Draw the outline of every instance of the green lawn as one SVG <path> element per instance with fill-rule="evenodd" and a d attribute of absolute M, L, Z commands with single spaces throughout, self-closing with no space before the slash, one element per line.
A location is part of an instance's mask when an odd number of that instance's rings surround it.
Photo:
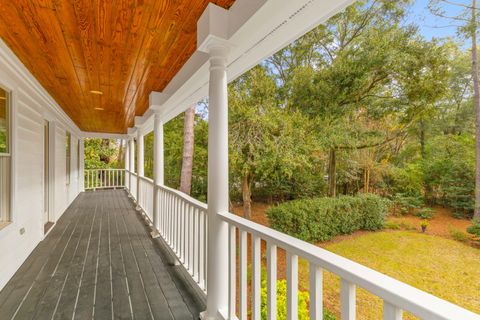
<path fill-rule="evenodd" d="M 480 250 L 450 239 L 413 232 L 405 231 L 392 231 L 371 233 L 329 245 L 327 249 L 425 291 L 480 314 Z M 382 301 L 360 288 L 357 292 L 357 314 L 359 319 L 382 319 Z M 324 295 L 325 305 L 331 310 L 338 315 L 339 305 L 339 278 L 329 273 L 325 273 L 324 280 Z M 304 289 L 308 288 L 308 267 L 306 261 L 300 261 L 300 287 Z M 414 318 L 407 315 L 405 319 Z"/>

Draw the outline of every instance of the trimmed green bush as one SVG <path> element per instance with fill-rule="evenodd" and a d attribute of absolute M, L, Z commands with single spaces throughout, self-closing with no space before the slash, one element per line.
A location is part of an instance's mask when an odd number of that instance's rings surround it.
<path fill-rule="evenodd" d="M 420 219 L 425 219 L 429 220 L 433 218 L 434 213 L 433 209 L 429 208 L 423 208 L 419 210 L 415 213 L 415 216 L 422 218 Z"/>
<path fill-rule="evenodd" d="M 287 291 L 286 280 L 277 280 L 277 319 L 286 319 L 286 293 Z M 298 320 L 306 320 L 310 319 L 309 314 L 309 292 L 298 291 Z M 267 319 L 267 288 L 266 281 L 262 281 L 261 296 L 261 319 Z M 336 320 L 336 317 L 332 313 L 325 309 L 324 308 L 323 317 L 324 320 Z"/>
<path fill-rule="evenodd" d="M 275 229 L 300 239 L 311 242 L 322 241 L 326 241 L 337 235 L 353 233 L 358 230 L 378 230 L 383 229 L 390 201 L 377 195 L 369 194 L 364 194 L 356 196 L 343 196 L 336 198 L 326 198 L 304 199 L 287 202 L 271 208 L 267 212 L 271 226 Z"/>
<path fill-rule="evenodd" d="M 472 220 L 472 225 L 467 228 L 467 232 L 473 235 L 478 238 L 480 238 L 480 221 L 478 221 L 474 220 L 473 222 Z"/>

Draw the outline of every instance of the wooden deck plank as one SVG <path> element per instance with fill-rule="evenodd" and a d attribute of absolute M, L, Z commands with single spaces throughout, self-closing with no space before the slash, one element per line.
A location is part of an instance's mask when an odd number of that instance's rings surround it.
<path fill-rule="evenodd" d="M 0 319 L 192 319 L 198 317 L 198 312 L 203 306 L 199 305 L 195 299 L 189 296 L 188 287 L 183 286 L 173 275 L 172 271 L 176 268 L 167 264 L 161 249 L 156 241 L 150 239 L 148 229 L 123 190 L 111 190 L 82 193 L 67 210 L 48 235 L 37 247 L 5 287 L 0 293 Z"/>
<path fill-rule="evenodd" d="M 128 281 L 126 273 L 123 255 L 120 241 L 120 237 L 118 223 L 115 214 L 121 210 L 121 207 L 116 202 L 113 193 L 108 198 L 108 200 L 111 205 L 112 217 L 110 220 L 111 230 L 111 244 L 112 266 L 112 273 L 113 297 L 114 315 L 115 319 L 133 319 L 133 314 L 132 303 L 129 294 Z"/>
<path fill-rule="evenodd" d="M 59 307 L 54 315 L 54 319 L 71 319 L 73 314 L 74 309 L 83 266 L 83 262 L 85 259 L 89 245 L 93 228 L 95 209 L 95 203 L 90 203 L 91 199 L 85 199 L 84 205 L 81 208 L 88 217 L 84 227 L 84 232 L 77 251 L 73 258 L 69 271 L 68 277 L 58 303 Z M 87 194 L 82 194 L 86 196 L 87 198 Z"/>
<path fill-rule="evenodd" d="M 160 253 L 156 251 L 155 245 L 151 238 L 141 237 L 139 239 L 141 242 L 145 256 L 153 270 L 155 277 L 155 279 L 158 283 L 165 297 L 166 302 L 171 311 L 174 318 L 177 319 L 192 319 L 194 312 L 189 308 L 185 302 L 185 298 L 178 289 L 178 287 L 172 279 L 167 268 L 173 268 L 164 262 Z M 141 234 L 149 231 L 141 223 L 133 224 L 137 228 L 137 232 Z M 125 207 L 131 211 L 134 210 L 133 206 L 129 206 L 128 199 L 122 198 Z M 138 216 L 134 218 L 138 220 Z"/>
<path fill-rule="evenodd" d="M 15 281 L 9 281 L 0 293 L 0 309 L 7 311 L 9 301 L 17 301 L 19 295 L 24 296 L 31 285 L 42 268 L 51 256 L 48 254 L 51 250 L 56 248 L 67 229 L 71 220 L 62 216 L 58 227 L 54 229 L 44 241 L 40 242 L 34 250 L 14 275 Z M 74 205 L 73 205 L 66 211 L 73 210 Z"/>
<path fill-rule="evenodd" d="M 20 303 L 12 317 L 12 319 L 31 319 L 35 313 L 38 303 L 45 293 L 55 270 L 59 264 L 68 246 L 79 223 L 83 216 L 79 214 L 75 214 L 74 220 L 59 244 L 55 251 L 52 252 L 52 256 L 48 261 L 45 266 L 40 272 L 29 290 L 22 301 Z"/>
<path fill-rule="evenodd" d="M 146 296 L 149 301 L 152 312 L 155 316 L 155 319 L 174 319 L 162 289 L 157 279 L 142 242 L 142 239 L 145 239 L 144 234 L 148 231 L 144 229 L 138 229 L 142 227 L 142 223 L 133 208 L 128 208 L 121 197 L 117 200 L 125 205 L 126 213 L 124 216 L 124 220 L 129 231 L 129 236 L 134 254 L 140 270 L 144 284 Z"/>

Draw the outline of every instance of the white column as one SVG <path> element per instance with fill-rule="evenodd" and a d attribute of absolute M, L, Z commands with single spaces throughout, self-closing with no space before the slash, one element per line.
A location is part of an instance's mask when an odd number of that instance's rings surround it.
<path fill-rule="evenodd" d="M 125 153 L 124 157 L 125 163 L 125 170 L 128 171 L 130 170 L 130 151 L 129 139 L 126 139 L 125 142 Z"/>
<path fill-rule="evenodd" d="M 228 97 L 227 90 L 226 57 L 228 50 L 224 45 L 209 46 L 208 51 L 210 58 L 209 96 L 208 131 L 208 251 L 207 286 L 208 290 L 206 319 L 216 319 L 219 311 L 225 312 L 228 306 L 228 227 L 226 223 L 217 217 L 217 212 L 228 211 L 229 194 L 228 177 Z"/>
<path fill-rule="evenodd" d="M 85 179 L 84 174 L 84 138 L 80 138 L 78 142 L 79 144 L 79 160 L 78 158 L 79 164 L 79 171 L 78 175 L 79 189 L 80 193 L 84 191 L 85 184 L 84 186 Z"/>
<path fill-rule="evenodd" d="M 137 199 L 137 205 L 136 209 L 141 210 L 140 204 L 141 198 L 140 200 L 141 195 L 140 184 L 140 177 L 144 177 L 144 141 L 142 133 L 140 129 L 141 128 L 137 128 L 137 196 L 136 201 Z"/>
<path fill-rule="evenodd" d="M 129 138 L 128 142 L 129 146 L 129 155 L 128 153 L 129 159 L 129 165 L 128 170 L 132 173 L 136 170 L 134 170 L 135 166 L 135 155 L 134 157 L 135 149 L 135 145 L 134 140 L 133 138 Z M 132 174 L 129 175 L 129 183 L 128 187 L 129 191 L 129 197 L 133 197 L 132 190 Z"/>
<path fill-rule="evenodd" d="M 130 146 L 129 148 L 130 152 L 129 151 L 130 157 L 130 162 L 129 160 L 130 167 L 130 171 L 133 172 L 135 171 L 135 142 L 133 138 L 130 138 L 129 142 Z"/>
<path fill-rule="evenodd" d="M 154 177 L 153 218 L 153 229 L 150 235 L 154 238 L 156 238 L 160 235 L 158 231 L 159 227 L 159 203 L 158 186 L 164 185 L 164 151 L 163 122 L 160 113 L 156 112 L 154 116 L 154 154 L 153 171 Z"/>

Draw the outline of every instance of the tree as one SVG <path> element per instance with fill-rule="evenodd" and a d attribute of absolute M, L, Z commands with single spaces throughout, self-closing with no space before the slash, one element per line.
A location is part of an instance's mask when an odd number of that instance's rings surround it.
<path fill-rule="evenodd" d="M 194 136 L 195 114 L 195 105 L 185 111 L 184 122 L 183 152 L 181 173 L 180 182 L 180 186 L 179 190 L 189 195 L 190 195 L 191 191 L 192 175 L 193 166 L 194 146 Z"/>
<path fill-rule="evenodd" d="M 337 169 L 338 153 L 347 150 L 363 149 L 381 146 L 401 136 L 418 118 L 427 106 L 432 106 L 434 102 L 442 93 L 445 78 L 444 55 L 435 43 L 428 43 L 419 38 L 414 27 L 400 25 L 408 1 L 393 1 L 359 2 L 329 20 L 326 24 L 317 28 L 301 40 L 294 43 L 272 57 L 268 64 L 285 88 L 282 92 L 288 92 L 287 107 L 291 110 L 299 110 L 317 121 L 322 144 L 329 154 L 328 168 L 329 196 L 335 196 L 337 192 Z M 373 121 L 384 121 L 395 114 L 398 126 L 392 130 L 367 130 L 356 119 L 367 118 Z"/>
<path fill-rule="evenodd" d="M 432 13 L 436 15 L 455 22 L 457 23 L 459 33 L 471 39 L 471 69 L 473 85 L 473 99 L 475 107 L 476 131 L 476 162 L 475 185 L 475 200 L 474 219 L 480 219 L 480 95 L 478 67 L 478 52 L 477 43 L 478 23 L 477 10 L 479 9 L 477 6 L 476 0 L 461 1 L 439 0 L 430 0 L 429 7 Z M 449 15 L 445 12 L 444 7 L 445 4 L 456 6 L 462 9 L 460 13 L 455 15 Z"/>

